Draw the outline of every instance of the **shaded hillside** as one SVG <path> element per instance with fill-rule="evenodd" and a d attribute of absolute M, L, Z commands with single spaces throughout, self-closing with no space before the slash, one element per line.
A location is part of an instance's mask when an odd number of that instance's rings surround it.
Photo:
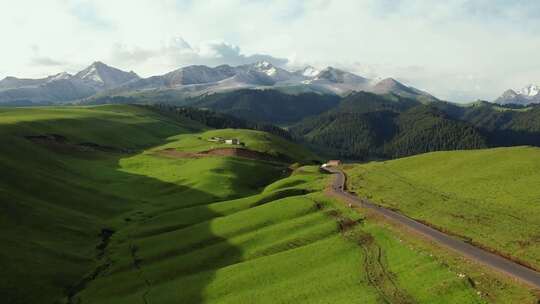
<path fill-rule="evenodd" d="M 337 113 L 364 113 L 383 110 L 398 112 L 402 112 L 416 106 L 421 105 L 421 103 L 414 99 L 402 97 L 391 93 L 382 95 L 366 92 L 355 92 L 342 99 L 338 106 L 330 111 Z"/>
<path fill-rule="evenodd" d="M 235 129 L 246 129 L 264 131 L 277 136 L 287 139 L 291 139 L 291 136 L 288 131 L 279 127 L 269 124 L 253 122 L 225 114 L 209 110 L 205 110 L 188 107 L 179 107 L 162 104 L 155 105 L 142 106 L 164 115 L 181 121 L 187 119 L 194 121 L 211 128 L 222 129 L 232 128 Z"/>
<path fill-rule="evenodd" d="M 203 96 L 194 101 L 190 106 L 201 108 L 206 108 L 225 113 L 241 118 L 263 123 L 286 124 L 297 122 L 306 117 L 319 114 L 329 110 L 337 105 L 341 99 L 337 96 L 333 95 L 323 95 L 312 93 L 305 93 L 297 95 L 290 95 L 274 90 L 252 90 L 246 89 L 225 93 L 221 93 Z"/>
<path fill-rule="evenodd" d="M 390 111 L 378 111 L 367 113 L 330 113 L 306 119 L 289 130 L 297 140 L 305 141 L 323 154 L 344 158 L 361 159 L 373 157 L 385 157 L 384 148 L 385 143 L 393 138 L 397 132 L 395 120 L 398 114 Z"/>
<path fill-rule="evenodd" d="M 540 146 L 540 106 L 519 107 L 513 106 L 501 106 L 486 102 L 477 102 L 469 106 L 460 106 L 448 103 L 440 103 L 434 104 L 439 108 L 445 112 L 454 119 L 460 120 L 469 123 L 478 129 L 487 139 L 488 145 L 493 147 L 502 146 L 508 146 L 527 145 Z"/>
<path fill-rule="evenodd" d="M 385 155 L 393 158 L 436 151 L 474 149 L 487 147 L 485 138 L 472 126 L 464 122 L 453 120 L 444 113 L 431 106 L 420 106 L 412 109 L 401 114 L 395 122 L 397 127 L 397 133 L 393 139 L 389 142 L 385 148 Z"/>
<path fill-rule="evenodd" d="M 190 142 L 199 149 L 212 144 L 202 136 L 224 136 L 241 139 L 248 144 L 244 148 L 300 162 L 307 156 L 311 161 L 315 157 L 300 146 L 265 132 L 245 130 L 215 130 L 186 118 L 170 118 L 142 107 L 113 105 L 92 107 L 65 107 L 0 109 L 0 133 L 3 143 L 0 147 L 0 167 L 3 173 L 0 177 L 0 238 L 2 245 L 0 260 L 3 278 L 0 282 L 1 303 L 79 303 L 76 299 L 97 277 L 120 272 L 123 278 L 105 284 L 115 296 L 107 295 L 109 302 L 120 303 L 116 297 L 122 295 L 123 286 L 136 286 L 125 293 L 140 300 L 146 288 L 140 278 L 141 261 L 137 258 L 158 246 L 139 245 L 133 235 L 146 232 L 158 239 L 173 227 L 177 230 L 181 219 L 175 216 L 168 222 L 162 218 L 152 223 L 147 222 L 158 215 L 171 215 L 171 210 L 227 200 L 258 193 L 260 189 L 286 173 L 287 164 L 232 157 L 212 157 L 201 159 L 177 159 L 162 157 L 157 151 L 167 148 L 191 149 Z M 200 293 L 209 280 L 205 277 L 190 285 L 192 302 L 200 302 Z M 216 239 L 208 225 L 200 224 L 196 236 Z M 197 217 L 212 217 L 220 215 L 202 205 L 196 212 Z M 190 277 L 192 266 L 190 262 L 182 272 L 175 272 L 177 276 Z M 237 256 L 234 246 L 227 245 L 222 247 L 230 255 Z M 189 214 L 184 218 L 194 224 L 196 220 Z M 161 246 L 178 242 L 172 241 L 161 241 Z M 180 254 L 176 261 L 185 261 Z M 171 268 L 163 267 L 164 274 Z M 201 267 L 201 273 L 208 269 Z"/>
<path fill-rule="evenodd" d="M 294 137 L 313 145 L 328 155 L 354 159 L 385 158 L 400 157 L 432 151 L 466 149 L 472 149 L 486 147 L 486 140 L 475 128 L 464 122 L 452 119 L 440 110 L 428 105 L 419 105 L 403 112 L 388 110 L 381 110 L 369 111 L 359 105 L 356 109 L 343 112 L 336 111 L 304 120 L 290 129 Z M 409 105 L 397 103 L 394 108 L 405 108 Z M 368 108 L 376 108 L 376 103 L 372 101 L 368 104 Z M 355 110 L 361 112 L 355 114 Z"/>

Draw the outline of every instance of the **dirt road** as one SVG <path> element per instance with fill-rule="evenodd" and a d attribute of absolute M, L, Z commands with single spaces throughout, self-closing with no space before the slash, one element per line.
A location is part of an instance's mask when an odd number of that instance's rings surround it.
<path fill-rule="evenodd" d="M 495 270 L 517 279 L 535 288 L 540 290 L 540 273 L 498 255 L 494 254 L 448 235 L 444 233 L 394 211 L 382 207 L 344 191 L 345 181 L 345 175 L 341 170 L 327 166 L 326 170 L 331 173 L 335 174 L 331 190 L 334 195 L 353 205 L 372 210 L 388 219 L 404 226 L 414 231 L 423 235 L 439 244 L 456 252 L 472 260 L 485 265 Z"/>

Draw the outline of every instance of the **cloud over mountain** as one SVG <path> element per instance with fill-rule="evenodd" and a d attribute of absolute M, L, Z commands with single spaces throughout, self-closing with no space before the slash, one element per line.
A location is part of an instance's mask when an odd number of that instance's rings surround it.
<path fill-rule="evenodd" d="M 129 47 L 121 44 L 117 44 L 112 48 L 111 55 L 112 61 L 118 63 L 122 66 L 128 66 L 136 64 L 143 74 L 148 74 L 157 66 L 161 68 L 160 73 L 169 70 L 173 67 L 192 65 L 199 65 L 216 66 L 225 64 L 234 65 L 232 66 L 254 63 L 260 61 L 267 61 L 278 67 L 286 66 L 289 60 L 285 58 L 279 58 L 263 54 L 255 54 L 249 55 L 245 54 L 241 51 L 240 47 L 223 41 L 205 41 L 197 45 L 193 46 L 181 37 L 177 37 L 172 39 L 162 46 L 158 48 L 151 48 Z"/>
<path fill-rule="evenodd" d="M 447 99 L 455 100 L 483 98 L 492 99 L 505 89 L 539 81 L 540 63 L 529 58 L 540 50 L 538 2 L 530 0 L 509 1 L 429 0 L 323 0 L 301 1 L 272 0 L 258 1 L 230 0 L 191 1 L 165 0 L 110 1 L 102 0 L 47 0 L 41 1 L 21 0 L 0 2 L 0 11 L 7 12 L 5 18 L 0 18 L 0 26 L 3 30 L 3 43 L 0 78 L 11 75 L 38 78 L 48 75 L 47 63 L 60 63 L 57 71 L 67 70 L 73 73 L 83 68 L 89 62 L 100 60 L 119 67 L 137 70 L 143 76 L 155 75 L 189 64 L 219 65 L 224 63 L 236 65 L 265 60 L 277 66 L 298 65 L 335 66 L 355 72 L 354 65 L 375 66 L 374 75 L 402 80 Z M 427 72 L 423 74 L 407 67 L 418 67 Z M 32 45 L 39 45 L 39 57 L 32 49 Z"/>

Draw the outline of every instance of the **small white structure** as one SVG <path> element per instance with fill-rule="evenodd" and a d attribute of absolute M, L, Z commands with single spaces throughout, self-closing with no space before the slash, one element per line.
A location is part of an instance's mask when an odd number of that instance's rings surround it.
<path fill-rule="evenodd" d="M 240 140 L 238 139 L 226 139 L 225 142 L 225 144 L 234 145 L 240 145 Z"/>
<path fill-rule="evenodd" d="M 321 165 L 321 168 L 326 168 L 339 166 L 343 163 L 339 160 L 329 160 L 329 161 Z"/>

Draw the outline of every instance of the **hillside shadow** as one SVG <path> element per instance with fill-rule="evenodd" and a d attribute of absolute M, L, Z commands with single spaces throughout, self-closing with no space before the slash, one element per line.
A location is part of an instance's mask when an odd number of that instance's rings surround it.
<path fill-rule="evenodd" d="M 130 191 L 129 199 L 136 207 L 127 212 L 117 215 L 122 223 L 112 223 L 102 229 L 110 229 L 115 232 L 108 245 L 101 254 L 102 258 L 96 260 L 96 268 L 70 289 L 71 303 L 99 303 L 111 298 L 118 297 L 132 302 L 150 303 L 155 295 L 154 291 L 159 290 L 162 283 L 169 281 L 180 281 L 200 271 L 205 271 L 205 275 L 197 276 L 197 280 L 189 279 L 189 286 L 177 285 L 181 298 L 174 300 L 183 303 L 203 303 L 205 287 L 214 279 L 213 271 L 223 263 L 219 260 L 206 260 L 204 255 L 194 255 L 193 252 L 216 243 L 221 243 L 231 259 L 239 258 L 243 252 L 212 231 L 209 220 L 221 216 L 204 205 L 218 200 L 213 194 L 177 184 L 169 183 L 142 175 L 122 172 L 118 166 L 114 173 L 118 179 L 129 182 L 118 186 L 118 192 Z M 185 217 L 183 211 L 185 205 L 197 204 L 197 215 L 195 219 Z M 182 230 L 195 225 L 197 241 L 193 241 L 194 237 L 185 235 Z"/>
<path fill-rule="evenodd" d="M 527 145 L 532 146 L 540 147 L 540 132 L 531 131 L 525 130 L 495 130 L 497 131 L 481 129 L 481 131 L 488 141 L 488 144 L 492 147 L 506 147 Z"/>
<path fill-rule="evenodd" d="M 0 152 L 0 167 L 10 173 L 0 176 L 0 201 L 6 202 L 2 206 L 2 233 L 3 248 L 0 263 L 5 266 L 0 286 L 3 303 L 53 303 L 63 298 L 70 303 L 99 303 L 115 299 L 135 303 L 151 303 L 153 289 L 166 280 L 181 280 L 189 276 L 189 286 L 179 286 L 180 303 L 202 303 L 205 288 L 214 277 L 214 270 L 227 262 L 194 254 L 185 255 L 209 244 L 221 243 L 228 256 L 227 261 L 239 259 L 243 252 L 212 231 L 209 220 L 221 215 L 205 206 L 219 199 L 212 193 L 138 174 L 125 172 L 119 164 L 122 159 L 136 154 L 124 152 L 135 150 L 143 146 L 136 143 L 128 148 L 121 145 L 131 140 L 101 142 L 94 137 L 86 142 L 120 149 L 107 152 L 95 147 L 80 149 L 56 143 L 36 142 L 24 137 L 30 135 L 40 135 L 35 132 L 44 122 L 3 127 L 0 133 L 5 134 Z M 201 240 L 196 247 L 188 237 L 169 238 L 170 234 L 182 235 L 181 230 L 188 226 L 170 227 L 176 221 L 185 221 L 181 209 L 189 205 L 198 205 L 197 221 L 189 220 L 189 226 L 197 225 L 197 237 Z M 59 134 L 70 142 L 71 134 L 62 134 L 57 129 L 65 127 L 64 121 L 55 128 L 44 127 L 44 134 Z M 176 218 L 160 219 L 172 210 L 178 210 Z M 165 144 L 166 140 L 153 140 L 152 145 Z M 147 235 L 137 235 L 142 230 L 154 232 Z M 203 270 L 204 274 L 194 279 L 193 274 Z M 180 253 L 170 256 L 165 254 L 175 250 Z M 47 121 L 47 125 L 54 125 L 55 121 Z M 71 143 L 76 144 L 82 140 L 78 139 Z M 116 128 L 113 123 L 107 128 Z M 116 127 L 124 127 L 121 122 Z M 162 138 L 168 137 L 162 132 Z"/>

